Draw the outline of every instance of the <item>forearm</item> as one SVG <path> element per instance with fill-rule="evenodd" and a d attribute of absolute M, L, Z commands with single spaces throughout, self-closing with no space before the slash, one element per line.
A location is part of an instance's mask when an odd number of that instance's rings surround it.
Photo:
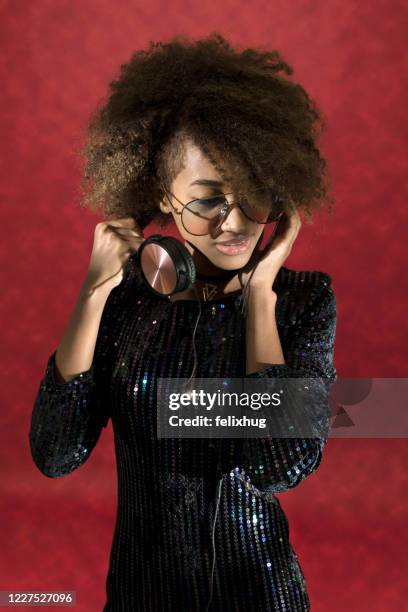
<path fill-rule="evenodd" d="M 248 302 L 246 325 L 246 374 L 250 374 L 266 367 L 272 364 L 285 364 L 285 361 L 279 336 L 276 321 L 275 311 L 277 299 L 277 294 L 270 289 L 250 287 Z"/>
<path fill-rule="evenodd" d="M 110 292 L 105 289 L 97 289 L 91 295 L 88 286 L 85 282 L 80 291 L 76 304 L 57 350 L 55 358 L 56 366 L 55 376 L 58 383 L 68 382 L 80 373 L 89 369 L 92 365 L 99 328 L 104 307 Z"/>

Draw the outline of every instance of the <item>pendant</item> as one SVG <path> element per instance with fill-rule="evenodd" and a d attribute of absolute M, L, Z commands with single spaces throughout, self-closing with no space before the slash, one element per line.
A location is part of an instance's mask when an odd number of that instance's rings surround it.
<path fill-rule="evenodd" d="M 217 294 L 218 290 L 218 289 L 217 285 L 212 284 L 206 282 L 203 287 L 202 290 L 203 301 L 207 301 L 213 298 Z"/>

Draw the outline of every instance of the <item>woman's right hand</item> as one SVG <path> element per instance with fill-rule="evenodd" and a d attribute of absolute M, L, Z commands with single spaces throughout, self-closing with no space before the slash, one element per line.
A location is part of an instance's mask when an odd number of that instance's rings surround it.
<path fill-rule="evenodd" d="M 130 256 L 137 251 L 145 239 L 141 229 L 132 217 L 128 217 L 101 222 L 96 225 L 94 233 L 94 241 L 87 274 L 82 289 L 89 295 L 99 288 L 108 294 L 115 287 L 121 283 L 127 262 Z"/>

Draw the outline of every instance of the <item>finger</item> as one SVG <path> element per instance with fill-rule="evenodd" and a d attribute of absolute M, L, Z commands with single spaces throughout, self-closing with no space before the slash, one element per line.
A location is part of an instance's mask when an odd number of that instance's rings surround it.
<path fill-rule="evenodd" d="M 297 228 L 296 215 L 288 214 L 284 214 L 284 216 L 279 220 L 277 225 L 273 231 L 274 232 L 274 236 L 270 244 L 265 249 L 263 253 L 262 259 L 266 258 L 270 253 L 278 247 L 287 243 L 291 247 L 296 237 L 298 230 Z"/>
<path fill-rule="evenodd" d="M 302 225 L 302 221 L 300 216 L 299 211 L 296 210 L 293 216 L 293 220 L 296 231 L 296 235 L 297 235 Z"/>
<path fill-rule="evenodd" d="M 291 248 L 297 237 L 298 236 L 302 223 L 299 215 L 297 212 L 291 217 L 292 219 L 292 227 L 291 227 L 289 243 Z"/>
<path fill-rule="evenodd" d="M 290 218 L 291 223 L 296 227 L 299 228 L 302 224 L 301 218 L 298 210 L 296 209 L 294 209 L 289 216 Z"/>
<path fill-rule="evenodd" d="M 109 231 L 113 234 L 118 237 L 123 241 L 133 241 L 138 244 L 146 239 L 143 236 L 132 230 L 127 229 L 127 230 L 116 228 L 111 228 L 107 231 Z"/>
<path fill-rule="evenodd" d="M 140 227 L 133 217 L 125 217 L 127 218 L 113 219 L 106 221 L 108 227 L 126 228 L 134 230 L 139 233 L 143 233 Z"/>
<path fill-rule="evenodd" d="M 117 234 L 118 235 L 122 235 L 133 236 L 135 237 L 140 235 L 137 231 L 130 228 L 118 227 L 114 226 L 116 227 L 110 227 L 111 231 Z"/>
<path fill-rule="evenodd" d="M 115 226 L 122 226 L 133 227 L 137 225 L 133 217 L 123 217 L 125 218 L 110 219 L 106 221 L 106 222 Z"/>
<path fill-rule="evenodd" d="M 120 240 L 128 245 L 128 247 L 134 249 L 134 250 L 138 250 L 144 241 L 143 239 L 136 239 L 138 238 L 120 236 Z"/>
<path fill-rule="evenodd" d="M 288 215 L 287 214 L 288 224 L 290 228 L 290 232 L 298 232 L 302 223 L 301 220 L 299 213 L 297 209 L 293 209 Z"/>

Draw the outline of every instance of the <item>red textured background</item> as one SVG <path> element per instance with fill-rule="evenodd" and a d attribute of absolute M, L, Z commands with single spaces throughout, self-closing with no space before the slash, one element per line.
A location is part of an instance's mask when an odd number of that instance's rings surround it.
<path fill-rule="evenodd" d="M 323 145 L 331 163 L 337 211 L 333 218 L 321 214 L 313 226 L 304 225 L 286 265 L 300 269 L 321 269 L 331 274 L 339 305 L 335 361 L 339 377 L 407 377 L 406 273 L 407 255 L 407 115 L 407 10 L 403 1 L 283 1 L 253 0 L 249 3 L 173 0 L 115 3 L 111 0 L 1 1 L 1 172 L 2 330 L 1 477 L 1 590 L 76 590 L 79 611 L 101 610 L 105 599 L 105 579 L 116 510 L 116 480 L 112 428 L 105 429 L 90 461 L 68 477 L 52 480 L 43 476 L 33 465 L 27 441 L 32 406 L 49 354 L 57 347 L 87 268 L 97 217 L 74 205 L 80 172 L 72 154 L 91 111 L 105 93 L 107 84 L 133 50 L 181 32 L 199 38 L 216 29 L 238 45 L 278 48 L 295 69 L 294 78 L 302 82 L 323 109 L 330 124 Z M 314 612 L 407 610 L 406 552 L 407 440 L 330 439 L 321 468 L 303 484 L 279 498 L 289 517 L 292 542 L 305 571 Z M 145 237 L 158 229 L 150 226 Z"/>

